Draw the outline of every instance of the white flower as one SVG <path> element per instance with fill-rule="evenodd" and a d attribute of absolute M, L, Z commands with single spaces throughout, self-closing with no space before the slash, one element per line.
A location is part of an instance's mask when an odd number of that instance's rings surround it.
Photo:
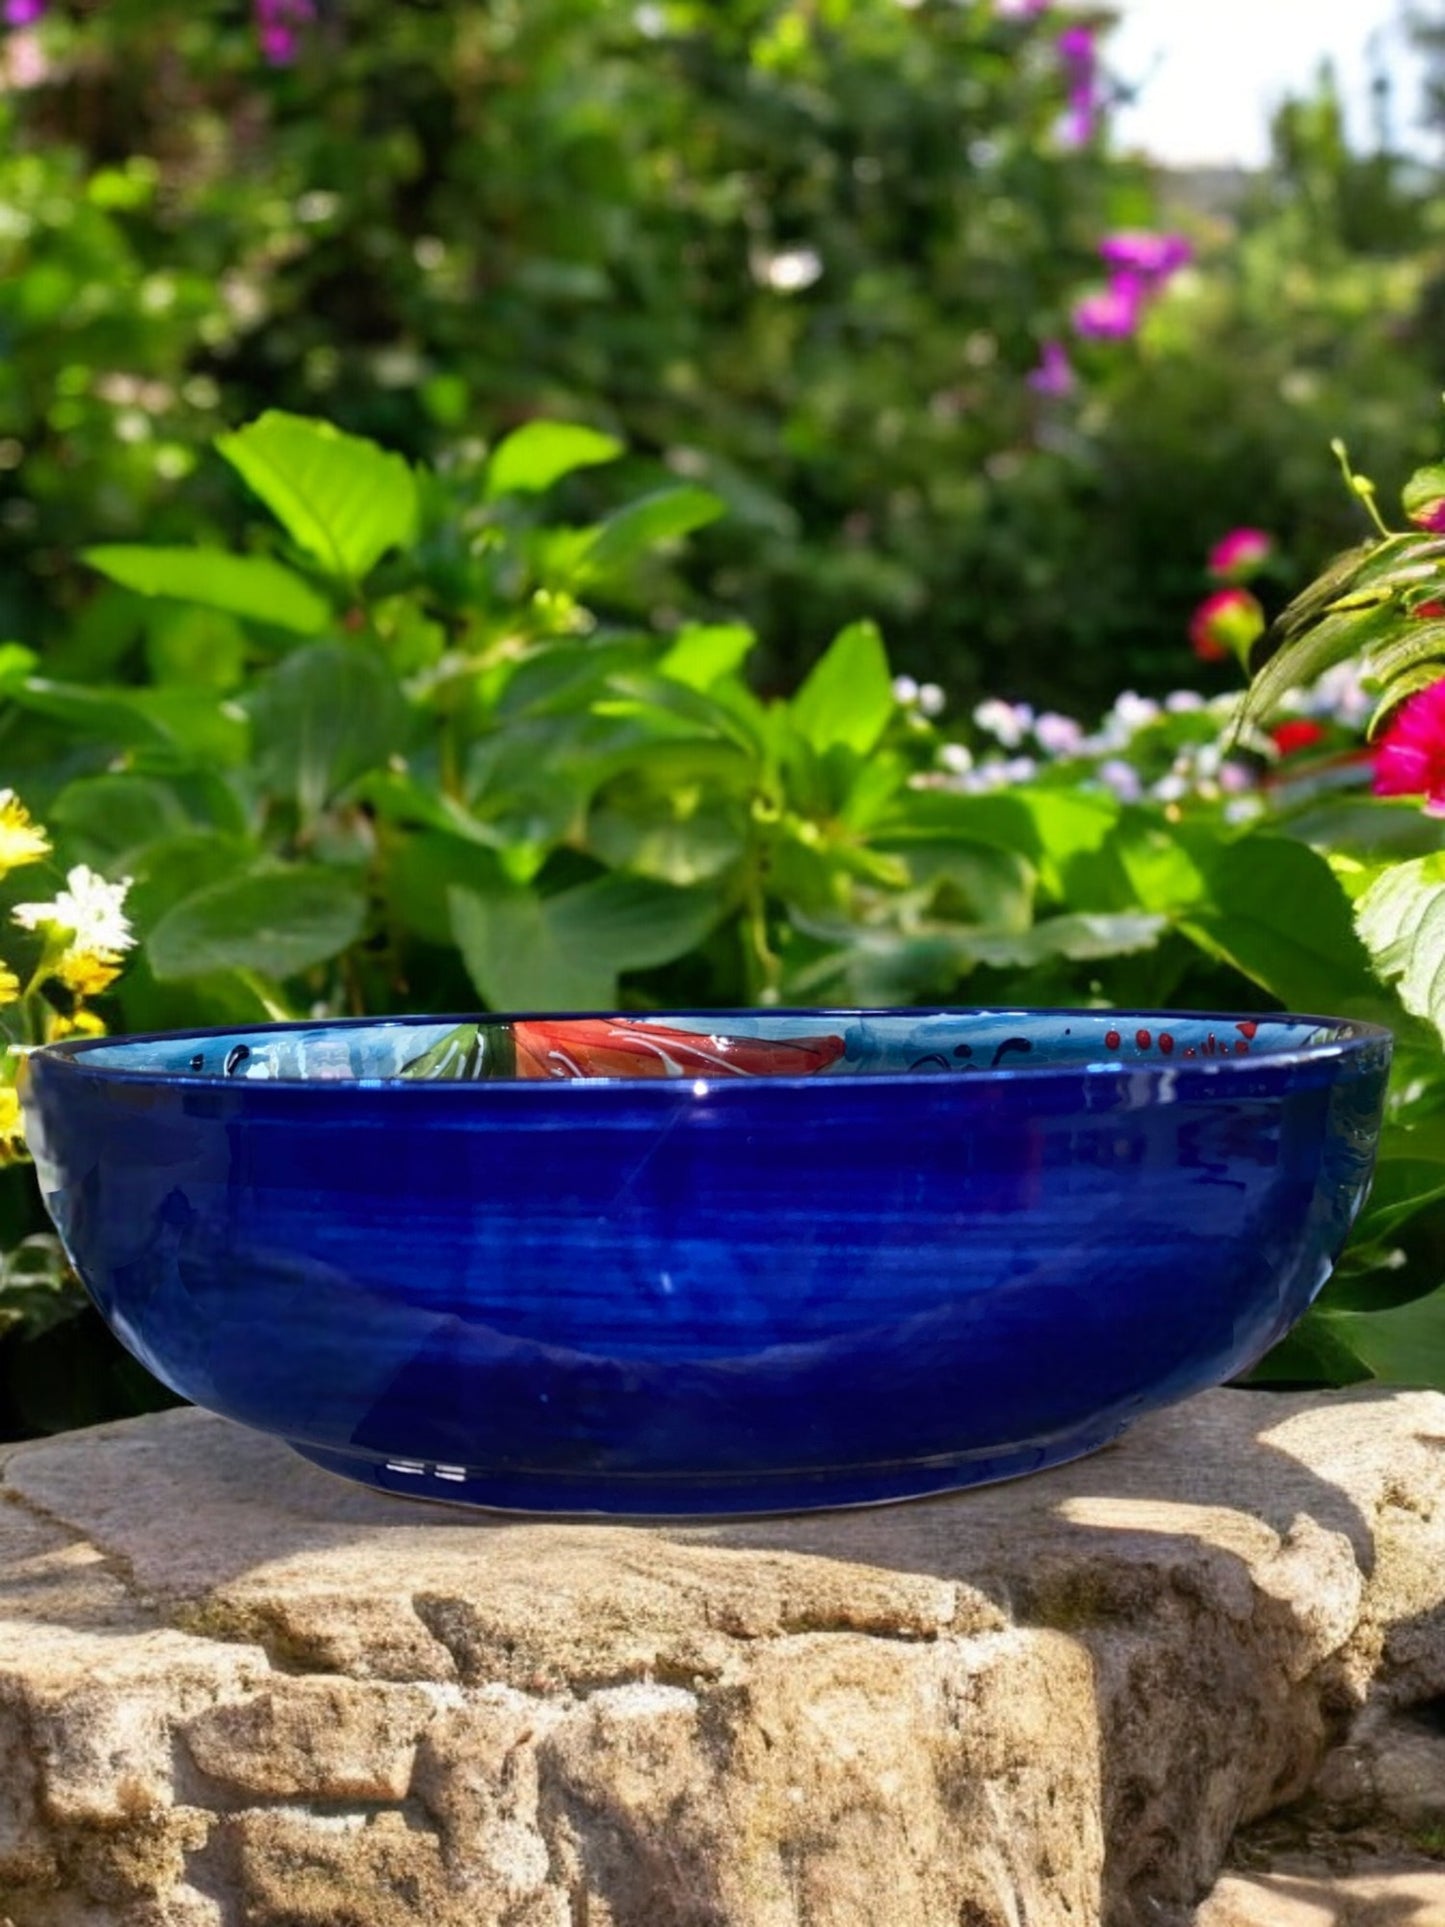
<path fill-rule="evenodd" d="M 938 753 L 939 762 L 945 770 L 955 775 L 965 773 L 973 767 L 973 756 L 965 745 L 955 742 L 949 742 L 942 745 Z"/>
<path fill-rule="evenodd" d="M 1126 690 L 1117 698 L 1110 715 L 1122 726 L 1132 732 L 1158 721 L 1161 706 L 1153 699 L 1140 696 L 1137 692 Z"/>
<path fill-rule="evenodd" d="M 895 702 L 903 706 L 910 706 L 917 702 L 919 695 L 919 686 L 915 679 L 906 675 L 899 675 L 892 680 L 892 692 Z"/>
<path fill-rule="evenodd" d="M 1037 773 L 1037 764 L 1035 759 L 1025 756 L 1010 758 L 1003 764 L 1001 773 L 1003 781 L 1007 783 L 1025 783 L 1031 781 Z"/>
<path fill-rule="evenodd" d="M 1041 748 L 1048 754 L 1056 756 L 1068 756 L 1078 753 L 1083 741 L 1082 726 L 1072 718 L 1056 712 L 1045 712 L 1038 717 L 1034 726 L 1034 735 Z"/>
<path fill-rule="evenodd" d="M 925 717 L 934 718 L 941 714 L 946 704 L 945 692 L 938 683 L 926 682 L 917 689 L 917 700 L 919 708 Z"/>
<path fill-rule="evenodd" d="M 1150 792 L 1153 799 L 1164 803 L 1177 802 L 1187 793 L 1188 784 L 1183 774 L 1171 773 L 1156 781 Z"/>
<path fill-rule="evenodd" d="M 1012 705 L 1000 699 L 992 698 L 980 703 L 973 712 L 973 720 L 980 729 L 993 736 L 1007 749 L 1017 748 L 1033 724 L 1033 711 L 1028 704 Z"/>
<path fill-rule="evenodd" d="M 123 906 L 132 879 L 111 883 L 83 864 L 68 871 L 65 888 L 50 902 L 23 903 L 13 907 L 12 918 L 19 926 L 31 930 L 47 925 L 71 932 L 71 947 L 78 952 L 115 955 L 133 946 L 135 939 Z"/>
<path fill-rule="evenodd" d="M 1205 705 L 1205 699 L 1199 692 L 1183 689 L 1170 692 L 1165 698 L 1164 707 L 1169 714 L 1183 714 L 1201 710 Z"/>
<path fill-rule="evenodd" d="M 1129 802 L 1138 800 L 1142 792 L 1141 779 L 1132 765 L 1120 759 L 1114 758 L 1101 762 L 1096 771 L 1096 777 L 1122 801 Z"/>
<path fill-rule="evenodd" d="M 818 252 L 809 246 L 787 248 L 772 254 L 759 253 L 752 263 L 754 278 L 781 293 L 791 293 L 805 290 L 816 282 L 824 272 L 824 263 Z"/>

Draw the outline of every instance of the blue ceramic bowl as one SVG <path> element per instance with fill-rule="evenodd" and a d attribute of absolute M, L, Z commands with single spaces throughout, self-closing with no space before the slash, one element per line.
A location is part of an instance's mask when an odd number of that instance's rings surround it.
<path fill-rule="evenodd" d="M 47 1205 L 102 1314 L 134 1355 L 186 1398 L 287 1440 L 315 1463 L 390 1491 L 509 1508 L 658 1515 L 787 1510 L 931 1493 L 1040 1468 L 1099 1447 L 1142 1412 L 1237 1375 L 1284 1333 L 1325 1281 L 1361 1202 L 1372 1166 L 1391 1045 L 1383 1030 L 1329 1019 L 1078 1012 L 719 1013 L 635 1020 L 360 1021 L 64 1044 L 30 1057 L 23 1101 Z"/>

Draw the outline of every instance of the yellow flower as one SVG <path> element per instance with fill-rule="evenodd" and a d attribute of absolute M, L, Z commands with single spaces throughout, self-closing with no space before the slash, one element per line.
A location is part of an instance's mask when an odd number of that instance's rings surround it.
<path fill-rule="evenodd" d="M 0 1084 L 0 1153 L 8 1146 L 12 1146 L 21 1139 L 22 1133 L 20 1106 L 18 1096 L 13 1087 Z"/>
<path fill-rule="evenodd" d="M 55 1042 L 74 1036 L 94 1037 L 106 1034 L 104 1020 L 92 1012 L 82 1007 L 76 1009 L 68 1018 L 56 1013 L 48 1022 L 46 1042 Z"/>
<path fill-rule="evenodd" d="M 20 993 L 21 987 L 20 980 L 9 967 L 0 960 L 0 1007 L 14 1002 Z"/>
<path fill-rule="evenodd" d="M 98 995 L 110 986 L 120 974 L 121 960 L 112 953 L 101 950 L 70 949 L 62 956 L 55 968 L 54 976 L 81 999 Z"/>
<path fill-rule="evenodd" d="M 33 823 L 27 810 L 10 788 L 0 789 L 0 878 L 12 870 L 40 860 L 50 852 L 50 843 L 44 830 Z"/>

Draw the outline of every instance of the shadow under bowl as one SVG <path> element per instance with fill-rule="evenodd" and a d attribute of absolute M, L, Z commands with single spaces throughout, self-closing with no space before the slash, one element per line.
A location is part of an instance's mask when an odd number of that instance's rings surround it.
<path fill-rule="evenodd" d="M 1143 1412 L 1238 1375 L 1286 1332 L 1325 1281 L 1367 1190 L 1391 1053 L 1388 1032 L 1344 1020 L 1144 1012 L 912 1010 L 678 1014 L 655 1018 L 398 1019 L 67 1043 L 33 1053 L 24 1078 L 25 1119 L 47 1206 L 98 1308 L 121 1340 L 155 1375 L 193 1402 L 287 1440 L 319 1465 L 389 1491 L 509 1509 L 644 1515 L 785 1511 L 921 1495 L 1031 1471 L 1097 1448 Z"/>

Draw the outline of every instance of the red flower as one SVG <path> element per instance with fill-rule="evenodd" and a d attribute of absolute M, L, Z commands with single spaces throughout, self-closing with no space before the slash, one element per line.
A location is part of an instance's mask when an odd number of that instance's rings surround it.
<path fill-rule="evenodd" d="M 1202 661 L 1219 661 L 1234 656 L 1242 660 L 1253 642 L 1264 631 L 1265 623 L 1262 607 L 1254 596 L 1244 588 L 1232 587 L 1215 591 L 1197 607 L 1191 620 L 1189 632 L 1193 652 Z"/>
<path fill-rule="evenodd" d="M 833 1034 L 780 1040 L 741 1038 L 626 1019 L 561 1019 L 517 1022 L 513 1025 L 517 1075 L 521 1079 L 562 1079 L 604 1077 L 664 1077 L 804 1075 L 821 1070 L 844 1054 L 844 1039 Z"/>
<path fill-rule="evenodd" d="M 1319 722 L 1302 718 L 1283 722 L 1270 730 L 1268 734 L 1283 758 L 1317 746 L 1326 739 L 1327 732 Z"/>
<path fill-rule="evenodd" d="M 1376 753 L 1373 792 L 1382 796 L 1424 795 L 1426 813 L 1445 816 L 1445 678 L 1414 694 L 1397 710 Z"/>
<path fill-rule="evenodd" d="M 1438 619 L 1445 616 L 1445 601 L 1431 599 L 1417 604 L 1410 612 L 1412 618 L 1417 620 Z"/>

